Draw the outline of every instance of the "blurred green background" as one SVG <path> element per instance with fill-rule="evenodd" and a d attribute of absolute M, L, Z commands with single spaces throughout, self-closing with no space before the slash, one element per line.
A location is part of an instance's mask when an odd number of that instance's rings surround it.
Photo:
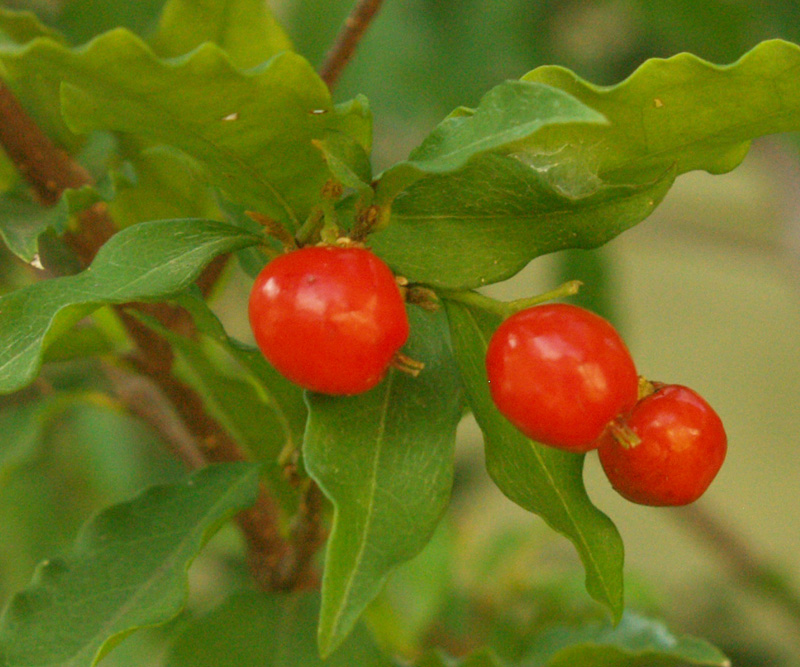
<path fill-rule="evenodd" d="M 683 175 L 654 216 L 600 250 L 542 257 L 508 283 L 490 288 L 491 294 L 513 297 L 544 291 L 567 278 L 584 279 L 583 302 L 615 321 L 627 340 L 642 373 L 653 379 L 690 385 L 702 393 L 722 416 L 729 434 L 728 462 L 697 509 L 734 532 L 743 547 L 712 547 L 695 511 L 636 507 L 612 492 L 593 456 L 587 458 L 586 482 L 592 497 L 617 523 L 626 545 L 631 600 L 662 611 L 675 629 L 716 640 L 738 665 L 800 665 L 800 610 L 800 525 L 800 407 L 800 174 L 797 137 L 783 136 L 758 140 L 742 166 L 726 176 Z M 761 40 L 779 37 L 800 43 L 800 3 L 787 0 L 757 3 L 732 0 L 612 0 L 605 2 L 538 0 L 387 0 L 335 93 L 341 101 L 361 92 L 370 99 L 375 118 L 375 171 L 401 159 L 456 105 L 474 105 L 491 86 L 545 64 L 559 64 L 598 84 L 620 82 L 645 59 L 689 51 L 717 63 L 731 63 Z M 180 470 L 146 444 L 153 438 L 141 426 L 91 405 L 71 409 L 49 438 L 59 460 L 41 457 L 27 466 L 25 475 L 0 490 L 0 562 L 2 598 L 26 581 L 34 562 L 70 542 L 78 525 L 93 508 L 127 496 L 146 483 L 174 477 Z M 518 511 L 494 490 L 483 472 L 478 432 L 468 423 L 463 427 L 453 519 L 459 527 L 458 548 L 464 563 L 502 536 L 517 535 L 515 544 L 536 545 L 535 557 L 508 571 L 499 569 L 492 591 L 547 579 L 540 571 L 581 579 L 580 565 L 567 543 L 545 530 L 541 521 Z M 101 0 L 0 2 L 11 8 L 33 8 L 79 43 L 120 23 L 148 35 L 162 2 L 106 3 Z M 354 2 L 341 0 L 273 0 L 271 5 L 301 52 L 318 66 Z M 218 308 L 234 336 L 250 336 L 240 301 L 247 279 L 233 275 Z M 769 598 L 756 590 L 751 571 L 730 566 L 739 550 L 777 569 L 778 593 Z M 60 382 L 81 382 L 90 368 L 66 368 Z M 480 584 L 470 571 L 459 574 L 464 586 Z M 66 463 L 76 478 L 66 480 L 58 466 Z M 121 457 L 129 473 L 119 480 Z M 85 470 L 94 470 L 88 487 Z"/>

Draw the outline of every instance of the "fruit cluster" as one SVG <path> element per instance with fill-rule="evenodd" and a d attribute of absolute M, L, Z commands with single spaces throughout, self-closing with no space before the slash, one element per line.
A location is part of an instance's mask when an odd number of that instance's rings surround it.
<path fill-rule="evenodd" d="M 586 310 L 566 304 L 549 304 L 530 307 L 507 318 L 496 331 L 487 348 L 486 365 L 491 395 L 499 411 L 523 433 L 534 441 L 572 452 L 598 450 L 601 463 L 614 488 L 629 501 L 649 505 L 683 505 L 698 499 L 713 480 L 725 457 L 727 440 L 720 418 L 698 394 L 684 386 L 655 384 L 640 380 L 630 354 L 620 336 L 606 320 Z M 256 279 L 249 300 L 249 316 L 255 339 L 266 358 L 287 378 L 308 390 L 335 395 L 351 395 L 365 392 L 378 384 L 408 338 L 409 326 L 403 296 L 390 269 L 370 251 L 358 246 L 313 246 L 290 252 L 270 262 Z"/>
<path fill-rule="evenodd" d="M 613 487 L 626 499 L 640 504 L 661 506 L 689 504 L 701 496 L 719 471 L 726 454 L 727 438 L 720 418 L 702 397 L 688 387 L 640 381 L 630 353 L 615 329 L 604 319 L 582 308 L 565 304 L 546 304 L 522 310 L 505 320 L 489 342 L 486 363 L 492 397 L 500 412 L 522 432 L 537 442 L 573 452 L 587 452 L 597 448 L 602 466 Z"/>

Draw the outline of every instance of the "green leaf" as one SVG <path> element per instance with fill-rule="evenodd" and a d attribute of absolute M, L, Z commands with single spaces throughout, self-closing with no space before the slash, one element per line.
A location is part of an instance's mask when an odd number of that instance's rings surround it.
<path fill-rule="evenodd" d="M 604 126 L 558 127 L 548 128 L 536 137 L 538 150 L 550 151 L 579 146 L 602 179 L 622 183 L 646 183 L 674 166 L 678 174 L 699 169 L 715 173 L 727 172 L 739 164 L 747 152 L 750 140 L 763 135 L 800 130 L 800 81 L 796 75 L 800 64 L 800 47 L 775 39 L 758 45 L 735 63 L 727 66 L 716 66 L 685 52 L 668 59 L 653 59 L 646 62 L 624 81 L 616 86 L 602 87 L 587 83 L 568 70 L 558 67 L 541 67 L 527 74 L 523 80 L 547 84 L 561 89 L 607 117 L 611 124 Z"/>
<path fill-rule="evenodd" d="M 398 193 L 426 175 L 451 173 L 460 169 L 476 156 L 489 152 L 503 150 L 515 145 L 519 145 L 546 126 L 579 123 L 603 123 L 605 118 L 601 114 L 554 88 L 517 81 L 507 81 L 492 89 L 483 97 L 475 110 L 458 110 L 440 123 L 418 148 L 413 151 L 408 160 L 401 162 L 386 170 L 379 178 L 377 201 L 382 204 L 390 203 Z"/>
<path fill-rule="evenodd" d="M 370 237 L 370 246 L 397 272 L 410 280 L 449 289 L 467 289 L 503 280 L 513 275 L 538 256 L 567 248 L 589 248 L 601 245 L 647 217 L 660 202 L 673 182 L 674 172 L 666 171 L 653 182 L 637 186 L 605 184 L 582 163 L 579 154 L 567 160 L 564 155 L 542 156 L 535 162 L 530 155 L 513 154 L 509 155 L 488 155 L 477 159 L 458 173 L 422 179 L 397 198 L 392 207 L 390 223 L 386 228 Z"/>
<path fill-rule="evenodd" d="M 468 399 L 485 439 L 487 470 L 499 489 L 511 500 L 525 509 L 542 517 L 552 528 L 566 537 L 573 543 L 581 558 L 586 574 L 586 589 L 593 598 L 608 607 L 616 619 L 620 618 L 623 608 L 623 545 L 619 533 L 610 519 L 593 505 L 587 495 L 582 478 L 584 456 L 570 453 L 535 443 L 527 439 L 500 414 L 491 399 L 484 361 L 488 341 L 501 320 L 498 316 L 450 301 L 445 301 L 456 356 Z"/>
<path fill-rule="evenodd" d="M 212 612 L 190 625 L 177 640 L 167 656 L 165 667 L 390 667 L 390 660 L 381 656 L 365 628 L 360 623 L 345 643 L 325 661 L 319 658 L 315 638 L 316 622 L 319 612 L 319 595 L 315 593 L 298 593 L 287 595 L 268 595 L 257 592 L 237 593 Z"/>
<path fill-rule="evenodd" d="M 58 41 L 63 41 L 61 36 L 56 31 L 42 23 L 35 14 L 29 11 L 15 11 L 0 7 L 0 47 L 9 44 L 25 44 L 39 37 L 46 37 Z"/>
<path fill-rule="evenodd" d="M 264 0 L 169 0 L 163 9 L 158 30 L 152 42 L 154 50 L 162 57 L 173 57 L 188 53 L 205 42 L 215 43 L 228 53 L 237 68 L 246 69 L 262 63 L 281 51 L 292 50 L 291 41 L 275 19 Z"/>
<path fill-rule="evenodd" d="M 190 285 L 204 267 L 217 255 L 260 243 L 260 237 L 222 223 L 202 220 L 167 220 L 143 223 L 119 232 L 103 246 L 90 267 L 79 274 L 33 284 L 0 297 L 0 393 L 9 393 L 24 386 L 33 379 L 41 364 L 43 351 L 51 341 L 81 319 L 103 305 L 161 298 L 178 293 Z"/>
<path fill-rule="evenodd" d="M 56 26 L 66 34 L 72 43 L 83 43 L 104 32 L 119 27 L 125 27 L 139 34 L 145 34 L 151 30 L 156 21 L 164 0 L 138 0 L 134 3 L 127 0 L 70 0 L 58 8 Z"/>
<path fill-rule="evenodd" d="M 612 627 L 607 624 L 590 624 L 577 628 L 556 628 L 548 631 L 536 639 L 534 650 L 520 663 L 524 667 L 665 667 L 684 667 L 691 665 L 730 667 L 730 661 L 716 648 L 703 640 L 688 636 L 674 636 L 662 623 L 627 612 L 618 626 Z"/>
<path fill-rule="evenodd" d="M 292 52 L 283 52 L 257 68 L 243 72 L 235 68 L 227 54 L 214 44 L 206 43 L 182 58 L 161 61 L 140 39 L 123 30 L 114 30 L 92 41 L 86 48 L 70 51 L 48 40 L 38 40 L 19 52 L 2 55 L 2 62 L 17 82 L 36 77 L 42 87 L 52 88 L 61 83 L 63 114 L 73 131 L 83 133 L 103 128 L 133 134 L 179 148 L 204 166 L 213 182 L 225 191 L 233 200 L 296 228 L 316 201 L 329 172 L 322 156 L 310 142 L 323 138 L 327 129 L 351 128 L 359 136 L 367 132 L 369 120 L 359 105 L 333 107 L 328 89 L 307 61 Z"/>
<path fill-rule="evenodd" d="M 53 665 L 93 666 L 126 635 L 138 628 L 166 623 L 182 609 L 187 595 L 187 569 L 211 535 L 229 518 L 254 502 L 258 488 L 259 466 L 251 464 L 229 464 L 207 467 L 180 484 L 153 487 L 134 500 L 108 508 L 84 526 L 69 557 L 46 561 L 39 566 L 29 587 L 14 597 L 0 619 L 0 656 L 4 665 L 18 667 Z"/>
<path fill-rule="evenodd" d="M 289 483 L 279 462 L 279 455 L 286 449 L 298 449 L 302 431 L 298 433 L 287 410 L 291 408 L 290 401 L 271 387 L 261 383 L 253 376 L 234 375 L 231 371 L 230 357 L 219 359 L 220 346 L 227 354 L 237 355 L 237 351 L 226 335 L 214 337 L 215 346 L 210 340 L 183 337 L 163 326 L 156 320 L 137 314 L 139 319 L 169 341 L 177 357 L 174 373 L 187 384 L 198 391 L 211 415 L 218 420 L 238 443 L 245 447 L 251 456 L 264 463 L 264 473 L 272 492 L 287 512 L 294 513 L 297 508 L 297 490 Z M 200 322 L 216 317 L 210 311 Z M 289 390 L 301 394 L 299 388 L 293 387 Z M 202 306 L 195 304 L 195 311 Z M 305 417 L 304 408 L 300 417 Z"/>
<path fill-rule="evenodd" d="M 461 393 L 442 314 L 432 315 L 410 308 L 412 337 L 404 352 L 427 365 L 417 379 L 393 369 L 376 389 L 356 397 L 337 397 L 309 394 L 310 416 L 304 446 L 305 461 L 308 472 L 334 504 L 334 520 L 328 545 L 322 592 L 323 598 L 319 632 L 320 651 L 325 657 L 348 635 L 367 604 L 377 595 L 391 571 L 420 552 L 430 538 L 448 502 L 452 483 L 455 430 L 461 416 Z"/>

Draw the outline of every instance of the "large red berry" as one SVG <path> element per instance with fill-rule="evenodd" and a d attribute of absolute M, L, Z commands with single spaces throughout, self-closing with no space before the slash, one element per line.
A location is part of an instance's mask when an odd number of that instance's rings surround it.
<path fill-rule="evenodd" d="M 281 256 L 270 262 L 255 280 L 249 300 L 250 323 L 257 343 L 265 356 L 283 375 L 302 387 L 327 394 L 350 395 L 367 391 L 381 380 L 395 354 L 407 340 L 409 327 L 404 301 L 390 269 L 370 251 L 356 247 L 307 247 Z"/>
<path fill-rule="evenodd" d="M 704 399 L 691 389 L 677 385 L 664 385 L 637 403 L 630 415 L 615 428 L 606 432 L 601 439 L 598 453 L 603 468 L 612 485 L 621 495 L 635 503 L 658 506 L 684 505 L 693 502 L 703 494 L 718 472 L 725 458 L 727 447 L 727 437 L 720 418 Z"/>
<path fill-rule="evenodd" d="M 619 414 L 632 408 L 637 399 L 638 376 L 628 349 L 612 325 L 592 312 L 568 304 L 546 304 L 520 311 L 503 322 L 491 339 L 487 350 L 486 363 L 491 395 L 500 412 L 527 436 L 536 441 L 570 451 L 584 452 L 596 447 L 596 441 L 609 423 Z"/>

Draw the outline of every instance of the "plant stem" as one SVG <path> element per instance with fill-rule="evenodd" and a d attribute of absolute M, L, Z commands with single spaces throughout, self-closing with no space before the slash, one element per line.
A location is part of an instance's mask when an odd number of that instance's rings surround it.
<path fill-rule="evenodd" d="M 334 88 L 342 72 L 352 57 L 358 45 L 381 5 L 383 0 L 360 0 L 346 20 L 334 44 L 328 53 L 319 74 L 330 90 Z"/>
<path fill-rule="evenodd" d="M 142 393 L 124 385 L 119 376 L 109 376 L 119 398 L 129 411 L 148 422 L 189 468 L 201 467 L 208 462 L 236 461 L 246 459 L 245 455 L 221 424 L 207 412 L 201 396 L 190 387 L 177 380 L 172 373 L 174 354 L 168 341 L 143 325 L 125 309 L 132 308 L 154 317 L 163 325 L 183 335 L 191 336 L 197 333 L 189 312 L 165 303 L 149 304 L 125 304 L 114 308 L 137 350 L 130 360 L 135 368 L 156 387 L 171 407 L 142 406 Z M 0 142 L 39 200 L 46 206 L 54 205 L 66 189 L 93 184 L 90 175 L 64 151 L 56 146 L 40 129 L 4 83 L 0 82 Z M 278 511 L 273 501 L 262 489 L 254 507 L 241 513 L 237 518 L 251 550 L 251 561 L 269 569 L 253 573 L 267 587 L 276 587 L 280 562 L 291 550 L 280 533 Z M 99 204 L 79 216 L 80 228 L 64 235 L 64 240 L 85 266 L 89 265 L 102 245 L 114 234 L 115 227 L 104 204 Z M 212 262 L 197 281 L 205 295 L 209 294 L 226 263 L 224 258 Z M 173 415 L 179 415 L 180 428 Z"/>
<path fill-rule="evenodd" d="M 700 540 L 707 544 L 721 560 L 727 564 L 741 585 L 748 588 L 781 607 L 800 629 L 800 596 L 789 584 L 786 577 L 770 563 L 763 560 L 740 535 L 722 521 L 718 515 L 696 503 L 682 508 L 673 514 L 680 520 L 682 526 Z"/>
<path fill-rule="evenodd" d="M 441 297 L 445 299 L 497 314 L 504 319 L 523 310 L 552 300 L 576 294 L 581 286 L 581 282 L 576 280 L 567 282 L 548 292 L 531 297 L 507 302 L 503 302 L 471 290 L 457 291 L 440 291 Z"/>

